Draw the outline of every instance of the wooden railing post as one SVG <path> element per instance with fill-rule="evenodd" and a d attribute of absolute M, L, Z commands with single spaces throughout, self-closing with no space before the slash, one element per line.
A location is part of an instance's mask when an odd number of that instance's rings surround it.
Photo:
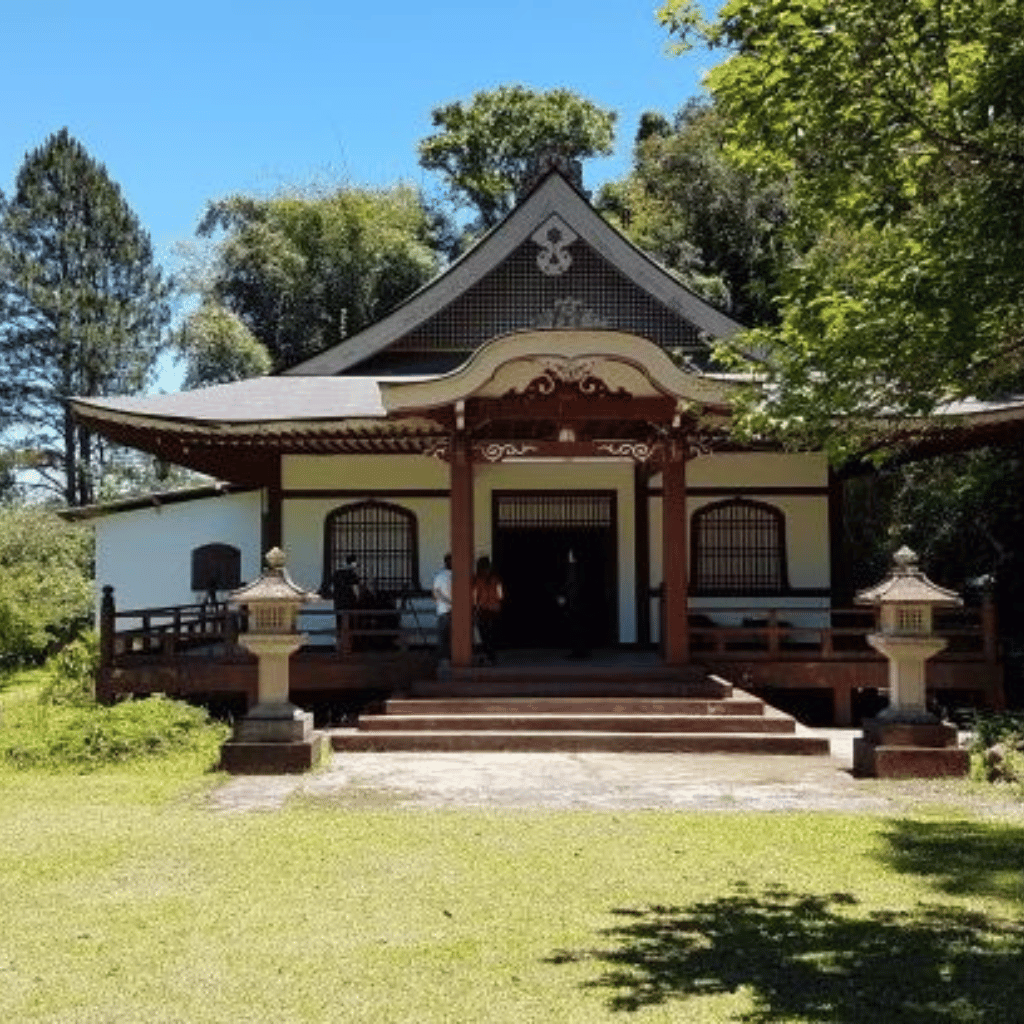
<path fill-rule="evenodd" d="M 992 664 L 996 663 L 998 655 L 997 611 L 991 592 L 986 591 L 983 597 L 981 612 L 982 642 L 984 658 L 986 662 Z"/>
<path fill-rule="evenodd" d="M 100 633 L 100 668 L 108 668 L 113 667 L 115 648 L 116 611 L 113 586 L 105 585 L 102 589 L 99 623 Z"/>
<path fill-rule="evenodd" d="M 344 655 L 350 655 L 352 652 L 352 631 L 350 617 L 350 613 L 344 609 L 338 615 L 338 652 Z"/>
<path fill-rule="evenodd" d="M 767 640 L 768 652 L 770 656 L 777 656 L 780 648 L 779 618 L 777 609 L 770 609 L 768 613 Z"/>

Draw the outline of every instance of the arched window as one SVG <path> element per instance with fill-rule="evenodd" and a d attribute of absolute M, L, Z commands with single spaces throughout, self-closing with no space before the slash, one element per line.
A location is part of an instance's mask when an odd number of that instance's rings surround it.
<path fill-rule="evenodd" d="M 323 592 L 329 593 L 333 573 L 343 565 L 347 555 L 354 554 L 357 560 L 360 579 L 369 590 L 379 596 L 392 597 L 419 590 L 417 535 L 417 525 L 414 513 L 399 506 L 374 500 L 367 500 L 335 509 L 326 516 L 324 531 L 324 571 Z"/>
<path fill-rule="evenodd" d="M 191 589 L 196 592 L 227 591 L 241 587 L 240 566 L 240 552 L 237 547 L 224 543 L 210 543 L 193 549 L 191 559 Z"/>
<path fill-rule="evenodd" d="M 778 508 L 761 502 L 736 498 L 703 506 L 692 517 L 691 540 L 691 567 L 692 589 L 695 593 L 733 595 L 776 594 L 788 589 L 786 568 L 785 517 Z"/>

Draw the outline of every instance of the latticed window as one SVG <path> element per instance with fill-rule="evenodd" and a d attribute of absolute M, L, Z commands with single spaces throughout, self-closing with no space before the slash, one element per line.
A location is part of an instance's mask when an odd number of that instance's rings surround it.
<path fill-rule="evenodd" d="M 787 589 L 784 515 L 780 510 L 768 504 L 737 498 L 708 505 L 694 513 L 692 523 L 692 549 L 691 570 L 693 590 L 698 593 L 751 594 L 777 593 Z"/>
<path fill-rule="evenodd" d="M 370 500 L 341 507 L 328 513 L 325 522 L 324 557 L 324 590 L 328 589 L 335 571 L 343 567 L 346 557 L 351 554 L 357 559 L 359 577 L 364 586 L 377 595 L 391 597 L 419 590 L 416 517 L 411 511 L 392 504 Z"/>

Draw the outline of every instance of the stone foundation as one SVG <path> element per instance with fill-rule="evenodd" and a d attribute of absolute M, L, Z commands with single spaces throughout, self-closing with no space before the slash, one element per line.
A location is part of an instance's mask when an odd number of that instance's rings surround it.
<path fill-rule="evenodd" d="M 969 772 L 969 751 L 958 747 L 957 731 L 954 727 L 937 723 L 915 723 L 892 721 L 877 718 L 865 720 L 863 724 L 864 737 L 854 739 L 853 762 L 854 775 L 865 777 L 894 778 L 918 778 L 963 777 Z"/>

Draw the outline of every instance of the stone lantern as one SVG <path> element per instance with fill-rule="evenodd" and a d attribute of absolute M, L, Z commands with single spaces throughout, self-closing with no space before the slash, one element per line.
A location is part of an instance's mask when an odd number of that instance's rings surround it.
<path fill-rule="evenodd" d="M 238 773 L 266 773 L 303 770 L 313 766 L 319 759 L 324 738 L 312 730 L 312 714 L 301 710 L 289 701 L 289 658 L 308 638 L 297 629 L 298 612 L 305 603 L 319 599 L 319 595 L 305 591 L 292 581 L 285 568 L 286 557 L 278 547 L 266 554 L 266 571 L 258 580 L 231 593 L 228 598 L 229 605 L 248 610 L 248 628 L 239 634 L 238 642 L 256 656 L 258 665 L 257 702 L 236 724 L 233 737 L 222 746 L 222 765 L 226 770 Z"/>
<path fill-rule="evenodd" d="M 958 749 L 956 728 L 943 724 L 926 707 L 926 661 L 945 648 L 947 641 L 933 632 L 933 609 L 963 605 L 959 595 L 932 582 L 918 567 L 916 553 L 904 546 L 894 554 L 891 574 L 880 583 L 857 594 L 855 603 L 879 608 L 879 630 L 867 637 L 869 644 L 888 659 L 889 705 L 876 718 L 864 720 L 864 737 L 854 741 L 854 769 L 857 774 L 891 777 L 925 777 L 966 774 L 968 763 L 967 751 Z"/>

